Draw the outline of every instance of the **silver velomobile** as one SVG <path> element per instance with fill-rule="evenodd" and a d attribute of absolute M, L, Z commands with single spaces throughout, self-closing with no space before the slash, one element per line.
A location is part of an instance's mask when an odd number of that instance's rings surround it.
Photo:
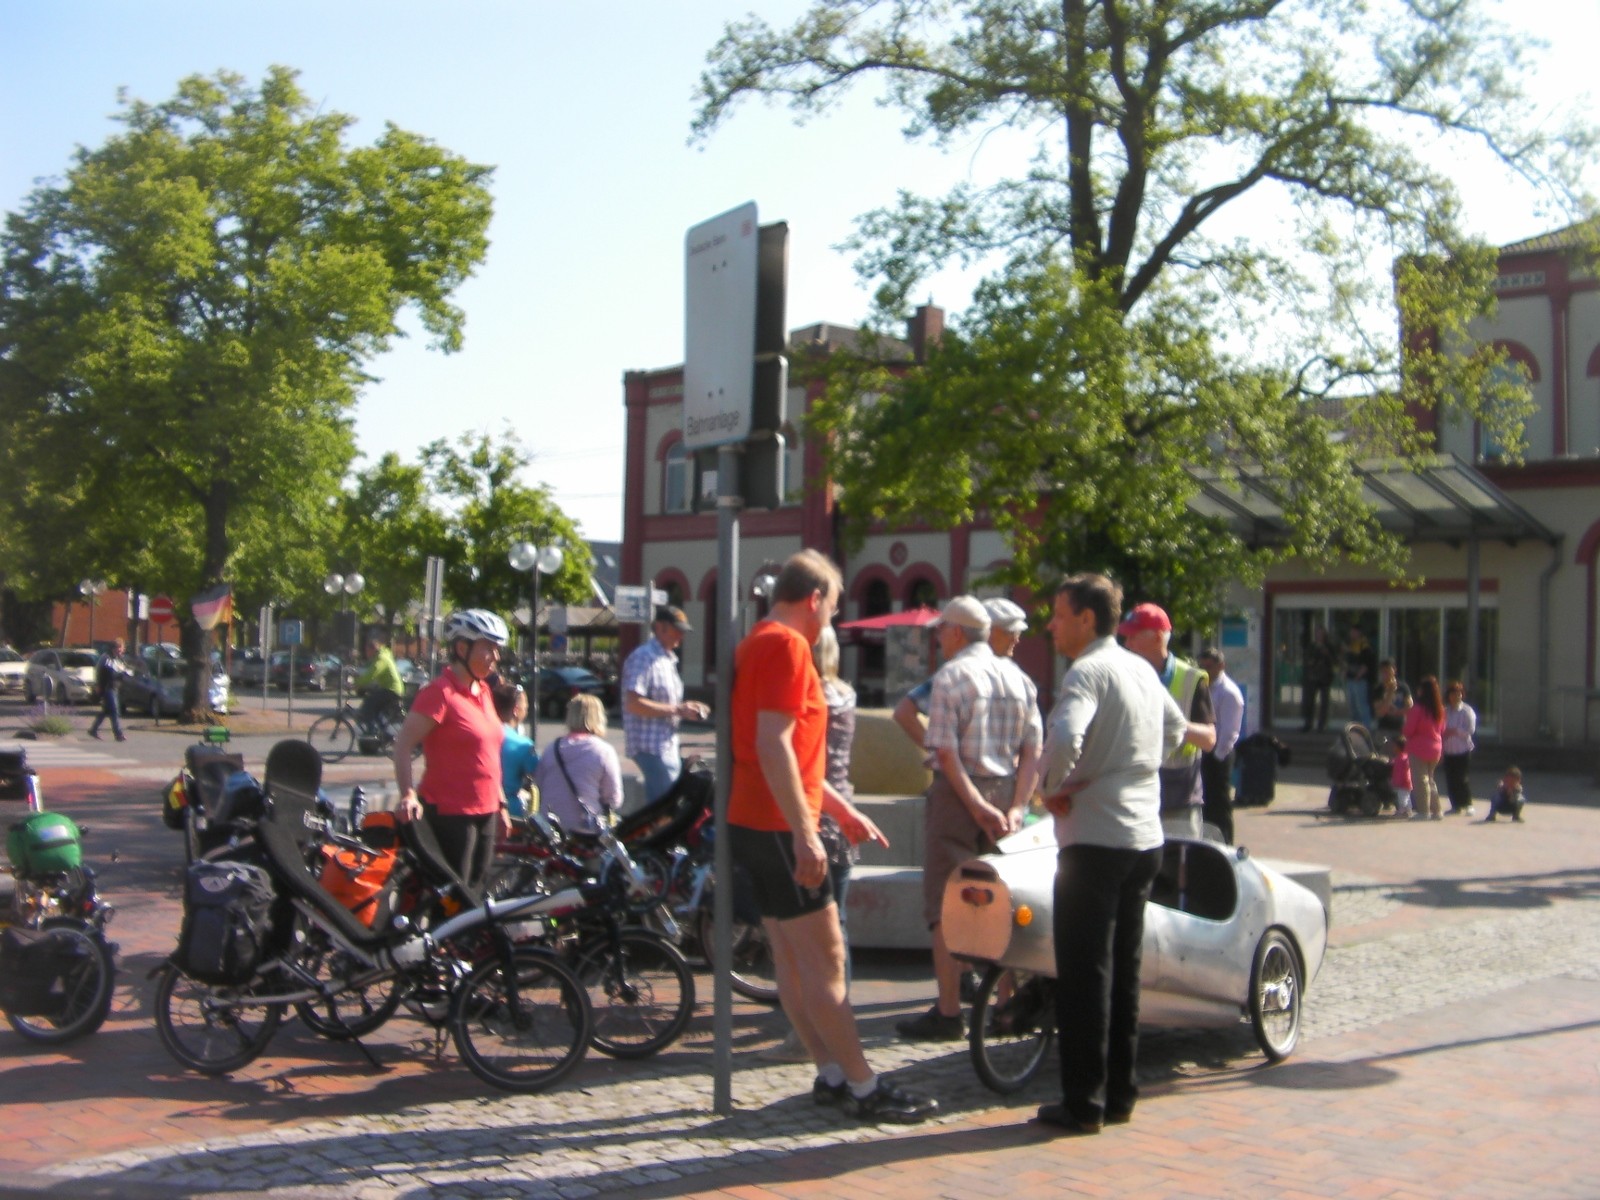
<path fill-rule="evenodd" d="M 1299 1037 L 1304 991 L 1321 969 L 1327 943 L 1328 917 L 1321 900 L 1308 888 L 1256 860 L 1243 848 L 1170 834 L 1146 913 L 1141 980 L 1141 1024 L 1155 1026 L 1225 1026 L 1247 1018 L 1267 1058 L 1277 1062 L 1292 1052 Z M 965 862 L 949 876 L 942 906 L 943 932 L 952 954 L 987 968 L 973 1005 L 970 1038 L 973 1063 L 982 1082 L 998 1092 L 1013 1092 L 1031 1080 L 1049 1055 L 1055 1029 L 1052 901 L 1057 858 L 1052 822 L 1042 821 L 1001 842 L 1000 852 Z"/>

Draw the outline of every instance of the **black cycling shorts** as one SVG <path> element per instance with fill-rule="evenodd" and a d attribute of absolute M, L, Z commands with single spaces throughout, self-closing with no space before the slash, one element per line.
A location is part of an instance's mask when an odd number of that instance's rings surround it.
<path fill-rule="evenodd" d="M 815 888 L 803 888 L 794 879 L 793 835 L 787 831 L 779 832 L 756 830 L 736 825 L 728 825 L 731 855 L 736 865 L 736 889 L 747 881 L 756 912 L 765 919 L 784 920 L 796 918 L 820 911 L 834 901 L 829 874 L 825 873 L 821 884 Z M 736 890 L 736 904 L 740 898 Z"/>

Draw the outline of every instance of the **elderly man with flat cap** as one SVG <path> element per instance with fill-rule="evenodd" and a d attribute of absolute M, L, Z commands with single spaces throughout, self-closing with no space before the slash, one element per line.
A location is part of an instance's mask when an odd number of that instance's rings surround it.
<path fill-rule="evenodd" d="M 944 664 L 934 676 L 924 743 L 934 775 L 926 796 L 923 913 L 932 935 L 937 1001 L 928 1011 L 896 1026 L 902 1038 L 915 1041 L 955 1041 L 965 1036 L 960 1004 L 961 969 L 945 944 L 940 922 L 945 881 L 953 869 L 968 858 L 991 852 L 999 838 L 1018 829 L 1035 789 L 1044 731 L 1034 684 L 1014 663 L 996 656 L 989 644 L 991 621 L 985 606 L 971 595 L 952 598 L 939 617 L 938 636 Z"/>
<path fill-rule="evenodd" d="M 1160 773 L 1162 823 L 1199 838 L 1202 832 L 1203 796 L 1201 777 L 1201 754 L 1216 744 L 1215 717 L 1206 670 L 1169 652 L 1172 624 L 1162 607 L 1148 602 L 1137 605 L 1126 615 L 1117 630 L 1126 648 L 1151 664 L 1189 723 L 1183 742 L 1163 760 Z"/>
<path fill-rule="evenodd" d="M 706 719 L 710 709 L 703 703 L 685 700 L 676 652 L 692 627 L 681 607 L 661 606 L 655 610 L 651 638 L 628 655 L 622 674 L 623 720 L 627 754 L 638 766 L 643 776 L 646 802 L 655 801 L 667 792 L 682 772 L 677 729 L 681 718 Z"/>

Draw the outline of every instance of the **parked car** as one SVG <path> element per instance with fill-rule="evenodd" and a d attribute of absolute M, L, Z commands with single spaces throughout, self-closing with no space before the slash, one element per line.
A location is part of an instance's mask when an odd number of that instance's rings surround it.
<path fill-rule="evenodd" d="M 95 672 L 97 657 L 92 650 L 84 648 L 60 649 L 47 647 L 36 651 L 30 656 L 26 667 L 24 689 L 28 703 L 38 700 L 58 704 L 73 704 L 96 698 Z"/>
<path fill-rule="evenodd" d="M 188 672 L 187 664 L 175 647 L 148 645 L 130 663 L 131 675 L 121 683 L 121 701 L 124 711 L 145 711 L 153 717 L 174 716 L 182 711 Z M 213 651 L 210 658 L 210 679 L 207 689 L 206 702 L 213 711 L 226 714 L 232 701 L 229 681 L 219 652 Z"/>
<path fill-rule="evenodd" d="M 593 695 L 609 708 L 614 698 L 614 690 L 605 681 L 586 669 L 575 667 L 545 667 L 539 670 L 538 679 L 539 715 L 545 719 L 558 720 L 564 717 L 570 700 L 579 693 Z"/>
<path fill-rule="evenodd" d="M 27 657 L 9 647 L 0 647 L 0 692 L 8 693 L 25 691 Z"/>
<path fill-rule="evenodd" d="M 1140 1024 L 1189 1027 L 1235 1026 L 1248 1020 L 1268 1060 L 1278 1061 L 1292 1052 L 1299 1038 L 1304 993 L 1320 971 L 1327 947 L 1328 915 L 1320 898 L 1308 888 L 1250 856 L 1247 849 L 1168 833 L 1160 871 L 1146 907 L 1141 977 Z M 953 871 L 945 889 L 941 917 L 945 940 L 954 956 L 987 969 L 973 1004 L 970 1044 L 973 1065 L 984 1085 L 1003 1093 L 1019 1089 L 1053 1056 L 1055 963 L 1052 912 L 1057 853 L 1051 822 L 1042 822 L 1001 841 L 1000 852 L 969 860 Z"/>
<path fill-rule="evenodd" d="M 130 663 L 131 674 L 122 681 L 120 688 L 121 705 L 124 711 L 142 711 L 156 718 L 175 715 L 182 711 L 187 671 L 181 659 L 164 653 L 150 653 L 153 647 L 145 647 L 145 651 Z"/>
<path fill-rule="evenodd" d="M 294 656 L 294 691 L 326 691 L 337 687 L 342 666 L 337 656 L 320 654 L 303 654 L 296 652 Z M 269 669 L 269 675 L 272 685 L 279 690 L 289 690 L 290 656 L 288 652 L 274 653 Z M 346 685 L 353 679 L 353 673 L 346 671 Z"/>
<path fill-rule="evenodd" d="M 234 685 L 241 687 L 250 687 L 259 688 L 266 682 L 268 667 L 267 659 L 259 649 L 240 649 L 232 657 L 229 676 Z"/>

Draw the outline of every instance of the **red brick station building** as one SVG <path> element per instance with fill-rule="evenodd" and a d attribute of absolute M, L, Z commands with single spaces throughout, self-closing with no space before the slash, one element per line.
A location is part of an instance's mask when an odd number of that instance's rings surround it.
<path fill-rule="evenodd" d="M 1474 326 L 1474 336 L 1502 347 L 1528 372 L 1537 409 L 1528 424 L 1525 463 L 1505 466 L 1475 424 L 1434 424 L 1439 465 L 1422 475 L 1373 469 L 1362 474 L 1367 494 L 1411 548 L 1413 571 L 1426 579 L 1420 588 L 1395 588 L 1385 576 L 1351 565 L 1318 575 L 1291 562 L 1273 570 L 1259 591 L 1236 590 L 1221 628 L 1200 633 L 1226 647 L 1231 673 L 1247 692 L 1247 728 L 1298 729 L 1301 650 L 1311 627 L 1321 624 L 1341 638 L 1355 625 L 1398 664 L 1402 679 L 1465 678 L 1474 617 L 1477 664 L 1470 695 L 1487 738 L 1569 747 L 1600 739 L 1597 628 L 1600 592 L 1600 285 L 1577 264 L 1574 230 L 1562 230 L 1501 248 L 1497 315 Z M 845 584 L 841 621 L 934 605 L 964 590 L 1008 556 L 1002 537 L 981 523 L 943 531 L 918 526 L 873 533 L 859 550 L 846 553 L 838 538 L 832 487 L 796 485 L 824 477 L 820 448 L 800 435 L 804 420 L 785 430 L 791 498 L 781 509 L 745 511 L 741 521 L 742 620 L 747 627 L 765 611 L 753 582 L 801 546 L 817 548 L 842 564 Z M 715 681 L 716 514 L 695 512 L 696 465 L 682 438 L 682 367 L 626 373 L 626 478 L 621 583 L 652 583 L 684 606 L 695 627 L 681 654 L 687 686 L 709 688 Z M 846 639 L 843 673 L 856 684 L 865 704 L 894 703 L 921 635 L 895 633 L 888 641 Z M 1245 479 L 1240 490 L 1203 486 L 1193 507 L 1226 516 L 1247 536 L 1270 535 L 1276 511 Z M 1038 624 L 1016 653 L 1048 699 L 1062 668 Z M 915 363 L 943 331 L 941 310 L 920 307 L 893 356 Z M 851 344 L 855 329 L 819 323 L 791 333 L 792 354 L 826 352 Z M 787 403 L 791 417 L 808 412 L 814 394 L 792 387 Z M 625 627 L 624 652 L 640 637 L 638 627 Z M 1333 721 L 1342 717 L 1343 698 L 1335 687 Z"/>

